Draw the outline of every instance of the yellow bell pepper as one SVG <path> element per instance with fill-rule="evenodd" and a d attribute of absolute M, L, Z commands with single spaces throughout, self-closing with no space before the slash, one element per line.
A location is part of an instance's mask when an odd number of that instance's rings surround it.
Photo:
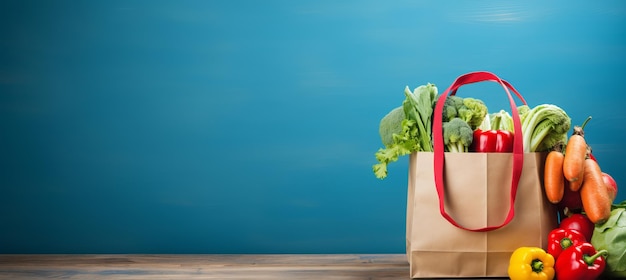
<path fill-rule="evenodd" d="M 511 280 L 552 280 L 555 275 L 554 265 L 555 263 L 554 257 L 542 249 L 537 247 L 521 247 L 516 249 L 511 256 L 508 270 L 508 274 Z"/>

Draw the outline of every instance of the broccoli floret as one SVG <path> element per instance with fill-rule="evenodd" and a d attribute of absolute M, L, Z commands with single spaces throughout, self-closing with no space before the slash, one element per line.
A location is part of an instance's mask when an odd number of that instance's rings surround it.
<path fill-rule="evenodd" d="M 463 103 L 463 98 L 456 96 L 450 96 L 448 97 L 447 97 L 444 103 L 443 111 L 442 122 L 447 122 L 458 116 L 458 110 L 466 106 Z"/>
<path fill-rule="evenodd" d="M 405 118 L 405 114 L 402 105 L 390 111 L 386 116 L 381 119 L 379 127 L 379 132 L 382 142 L 385 147 L 390 147 L 394 143 L 393 138 L 393 134 L 398 134 L 402 132 L 402 122 Z"/>
<path fill-rule="evenodd" d="M 463 103 L 465 107 L 459 110 L 459 117 L 466 122 L 467 122 L 472 129 L 476 129 L 483 121 L 485 117 L 488 113 L 487 107 L 483 101 L 475 98 L 471 98 L 463 98 Z"/>
<path fill-rule="evenodd" d="M 468 123 L 473 130 L 480 126 L 484 119 L 488 114 L 487 107 L 483 101 L 475 98 L 462 98 L 454 95 L 446 98 L 446 100 L 444 104 L 442 120 L 444 122 L 448 122 L 457 117 Z"/>
<path fill-rule="evenodd" d="M 555 105 L 549 104 L 543 104 L 535 107 L 523 115 L 522 130 L 524 140 L 523 143 L 525 152 L 537 152 L 548 151 L 557 143 L 566 139 L 569 130 L 571 126 L 571 120 L 564 110 Z"/>
<path fill-rule="evenodd" d="M 448 122 L 443 123 L 443 136 L 447 151 L 452 152 L 467 152 L 468 148 L 471 144 L 473 140 L 473 130 L 468 123 L 459 118 L 454 118 Z"/>

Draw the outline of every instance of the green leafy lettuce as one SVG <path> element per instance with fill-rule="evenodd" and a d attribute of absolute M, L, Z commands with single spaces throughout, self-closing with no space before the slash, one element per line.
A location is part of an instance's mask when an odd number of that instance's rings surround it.
<path fill-rule="evenodd" d="M 394 109 L 381 120 L 379 131 L 381 138 L 385 147 L 378 150 L 375 155 L 378 164 L 373 165 L 373 171 L 376 177 L 383 180 L 387 175 L 387 165 L 398 160 L 402 156 L 419 151 L 432 151 L 432 118 L 434 106 L 437 98 L 438 91 L 436 85 L 429 84 L 416 87 L 412 93 L 407 85 L 404 91 L 405 97 L 401 107 L 401 113 L 398 108 Z"/>

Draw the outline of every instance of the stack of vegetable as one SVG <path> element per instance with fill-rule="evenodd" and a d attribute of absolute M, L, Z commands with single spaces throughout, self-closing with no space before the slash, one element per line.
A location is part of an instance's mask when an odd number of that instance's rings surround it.
<path fill-rule="evenodd" d="M 580 267 L 584 267 L 593 277 L 586 277 L 572 278 L 574 274 L 567 272 L 559 272 L 559 254 L 552 254 L 557 259 L 556 274 L 558 279 L 596 279 L 604 271 L 604 275 L 611 277 L 626 277 L 626 215 L 623 214 L 626 209 L 626 201 L 619 204 L 613 204 L 617 193 L 617 184 L 612 176 L 602 171 L 597 160 L 593 155 L 584 137 L 584 128 L 591 116 L 580 126 L 575 126 L 572 134 L 566 142 L 555 145 L 546 158 L 544 174 L 544 184 L 547 200 L 559 206 L 565 218 L 561 222 L 559 227 L 571 231 L 569 238 L 560 243 L 560 248 L 570 251 L 586 251 L 588 255 L 597 252 L 594 259 L 588 258 L 578 259 Z M 582 237 L 572 237 L 578 231 Z"/>
<path fill-rule="evenodd" d="M 511 257 L 508 271 L 509 277 L 513 280 L 534 279 L 538 276 L 545 280 L 555 279 L 569 280 L 576 279 L 587 279 L 589 280 L 598 279 L 605 269 L 606 265 L 606 257 L 608 253 L 607 249 L 597 250 L 590 242 L 590 237 L 583 233 L 588 228 L 593 228 L 593 224 L 581 216 L 573 216 L 564 220 L 560 227 L 551 231 L 548 236 L 547 249 L 545 250 L 535 247 L 522 247 L 517 249 Z M 524 259 L 520 260 L 518 256 L 530 254 L 527 252 L 534 252 L 542 257 L 536 260 L 530 259 Z"/>
<path fill-rule="evenodd" d="M 610 174 L 602 172 L 598 163 L 584 137 L 584 127 L 591 118 L 589 118 L 580 126 L 575 126 L 569 139 L 555 143 L 546 158 L 544 173 L 544 186 L 547 199 L 552 203 L 558 205 L 563 217 L 558 228 L 551 231 L 548 237 L 548 246 L 545 251 L 541 248 L 520 248 L 511 257 L 509 271 L 510 279 L 529 279 L 525 276 L 540 276 L 546 279 L 597 279 L 601 277 L 626 278 L 626 201 L 619 204 L 613 204 L 617 191 L 617 184 Z M 524 259 L 520 260 L 520 256 L 530 252 L 540 254 L 542 258 L 528 261 Z"/>
<path fill-rule="evenodd" d="M 519 106 L 517 110 L 520 117 L 522 135 L 514 135 L 512 116 L 504 110 L 490 114 L 484 102 L 478 99 L 449 96 L 445 101 L 442 119 L 443 136 L 446 152 L 512 152 L 514 137 L 523 137 L 524 152 L 547 152 L 544 173 L 544 186 L 547 199 L 558 207 L 563 216 L 558 228 L 550 232 L 548 248 L 522 247 L 513 253 L 510 260 L 509 275 L 512 279 L 597 279 L 601 274 L 611 277 L 626 278 L 626 201 L 613 205 L 617 192 L 617 184 L 610 175 L 602 171 L 584 137 L 584 128 L 589 119 L 580 126 L 574 126 L 572 135 L 568 138 L 571 120 L 564 110 L 554 104 L 542 104 L 532 108 L 526 105 Z M 402 104 L 383 117 L 380 123 L 379 132 L 384 148 L 379 149 L 375 155 L 378 163 L 373 166 L 374 175 L 381 180 L 387 177 L 387 164 L 397 161 L 401 156 L 420 151 L 433 152 L 432 123 L 434 107 L 438 99 L 437 87 L 431 83 L 417 87 L 411 92 L 407 86 L 404 91 L 405 99 Z"/>
<path fill-rule="evenodd" d="M 626 213 L 626 201 L 616 205 L 609 220 L 601 225 L 596 225 L 588 219 L 586 215 L 579 213 L 572 213 L 561 221 L 558 228 L 552 230 L 548 236 L 547 249 L 533 247 L 520 247 L 512 254 L 508 271 L 509 277 L 514 280 L 519 279 L 560 279 L 564 280 L 579 279 L 622 279 L 626 277 Z"/>
<path fill-rule="evenodd" d="M 436 86 L 431 83 L 417 87 L 411 92 L 407 85 L 404 91 L 405 99 L 400 107 L 395 108 L 382 118 L 379 128 L 379 132 L 382 142 L 385 147 L 378 150 L 375 155 L 378 163 L 373 166 L 374 175 L 380 179 L 386 178 L 388 171 L 387 167 L 389 163 L 397 161 L 401 156 L 420 151 L 433 152 L 432 133 L 432 117 L 438 96 L 438 91 Z M 512 116 L 507 112 L 503 110 L 490 114 L 483 100 L 469 97 L 448 96 L 443 107 L 443 136 L 446 152 L 512 152 L 514 133 Z M 523 141 L 525 152 L 540 152 L 552 150 L 553 146 L 567 139 L 567 134 L 570 128 L 571 120 L 564 110 L 555 105 L 549 104 L 542 104 L 533 108 L 523 105 L 517 108 L 520 116 Z"/>
<path fill-rule="evenodd" d="M 590 119 L 589 117 L 581 126 L 576 126 L 573 133 L 566 143 L 558 143 L 547 156 L 545 164 L 544 183 L 547 198 L 551 202 L 569 210 L 583 210 L 593 223 L 602 224 L 609 218 L 613 201 L 617 193 L 617 186 L 614 179 L 608 174 L 602 171 L 600 167 L 584 137 L 584 127 Z"/>

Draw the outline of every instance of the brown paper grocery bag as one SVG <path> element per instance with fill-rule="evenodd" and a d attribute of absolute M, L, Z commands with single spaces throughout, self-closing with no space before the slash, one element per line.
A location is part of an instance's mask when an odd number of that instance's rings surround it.
<path fill-rule="evenodd" d="M 440 215 L 438 198 L 433 177 L 433 153 L 419 152 L 410 155 L 407 215 L 407 254 L 410 264 L 410 274 L 412 278 L 463 277 L 507 277 L 507 269 L 512 252 L 519 247 L 526 246 L 546 247 L 548 233 L 557 226 L 556 208 L 545 199 L 542 184 L 542 170 L 545 154 L 537 153 L 525 153 L 523 169 L 518 186 L 514 219 L 504 227 L 492 231 L 474 232 L 455 227 Z M 445 202 L 449 214 L 456 218 L 457 222 L 468 227 L 478 228 L 496 224 L 504 220 L 509 208 L 509 187 L 511 179 L 511 154 L 501 153 L 446 153 L 446 164 L 445 168 L 447 193 Z"/>
<path fill-rule="evenodd" d="M 434 152 L 420 152 L 410 154 L 407 204 L 406 251 L 410 266 L 410 277 L 415 278 L 495 277 L 506 277 L 510 256 L 515 249 L 524 246 L 546 247 L 548 233 L 557 226 L 557 209 L 546 200 L 542 183 L 545 153 L 523 153 L 521 126 L 515 102 L 509 90 L 513 91 L 525 105 L 525 100 L 509 83 L 488 72 L 473 72 L 459 77 L 440 97 L 435 108 L 433 118 L 433 136 Z M 441 113 L 447 94 L 454 95 L 461 85 L 491 80 L 500 84 L 509 97 L 515 130 L 513 153 L 444 153 L 441 124 Z"/>

